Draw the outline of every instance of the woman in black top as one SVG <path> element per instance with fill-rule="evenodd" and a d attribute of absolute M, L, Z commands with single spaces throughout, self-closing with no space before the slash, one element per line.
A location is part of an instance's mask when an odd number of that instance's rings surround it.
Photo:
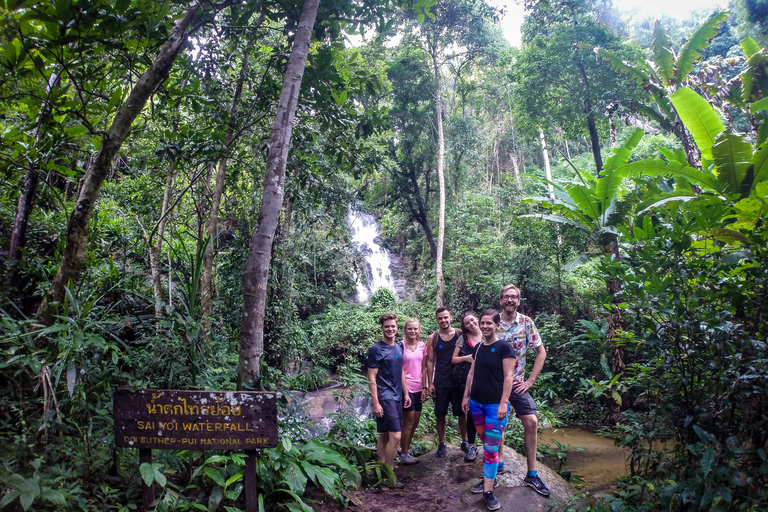
<path fill-rule="evenodd" d="M 513 375 L 516 362 L 515 354 L 510 344 L 497 339 L 496 332 L 500 324 L 500 314 L 492 309 L 487 309 L 480 314 L 480 329 L 483 336 L 483 343 L 479 345 L 474 355 L 465 390 L 462 406 L 465 412 L 470 412 L 484 446 L 483 487 L 483 498 L 489 510 L 497 510 L 500 505 L 493 492 L 499 460 L 499 446 L 503 441 L 503 433 L 508 417 L 508 401 L 513 382 Z"/>

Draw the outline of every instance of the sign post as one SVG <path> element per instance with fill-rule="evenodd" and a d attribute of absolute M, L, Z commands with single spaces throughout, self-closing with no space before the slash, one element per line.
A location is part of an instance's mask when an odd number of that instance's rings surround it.
<path fill-rule="evenodd" d="M 246 511 L 253 512 L 257 510 L 255 463 L 256 449 L 276 447 L 278 442 L 276 393 L 266 392 L 231 392 L 209 391 L 153 390 L 116 390 L 114 397 L 114 410 L 115 438 L 117 446 L 140 449 L 140 463 L 152 462 L 151 449 L 227 450 L 245 450 L 247 455 L 244 479 L 246 498 Z M 153 486 L 145 486 L 142 493 L 144 509 L 148 509 L 154 500 Z"/>

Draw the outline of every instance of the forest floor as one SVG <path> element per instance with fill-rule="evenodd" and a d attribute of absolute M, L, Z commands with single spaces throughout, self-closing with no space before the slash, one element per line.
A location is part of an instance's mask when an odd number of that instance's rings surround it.
<path fill-rule="evenodd" d="M 434 450 L 421 456 L 418 464 L 407 466 L 400 465 L 395 470 L 399 483 L 404 484 L 402 489 L 363 488 L 345 493 L 350 502 L 348 510 L 359 512 L 407 512 L 438 511 L 443 512 L 487 510 L 480 494 L 472 494 L 470 488 L 481 481 L 482 465 L 482 451 L 473 463 L 464 463 L 464 453 L 456 446 L 448 444 L 448 455 L 444 458 L 438 458 Z M 498 476 L 499 484 L 495 494 L 501 504 L 501 511 L 530 512 L 542 512 L 562 510 L 568 498 L 574 494 L 568 483 L 552 470 L 540 464 L 538 470 L 541 477 L 553 493 L 548 499 L 539 495 L 521 482 L 526 470 L 525 458 L 507 446 L 504 451 L 505 471 Z M 329 498 L 315 495 L 312 505 L 316 512 L 338 512 L 344 510 L 342 506 Z"/>

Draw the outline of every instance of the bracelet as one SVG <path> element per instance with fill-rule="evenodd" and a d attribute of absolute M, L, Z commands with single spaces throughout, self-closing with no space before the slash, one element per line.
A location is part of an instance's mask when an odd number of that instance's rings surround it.
<path fill-rule="evenodd" d="M 375 382 L 369 381 L 368 384 L 371 385 L 377 385 L 377 383 Z"/>
<path fill-rule="evenodd" d="M 426 387 L 422 387 L 422 389 L 427 390 L 425 389 L 429 389 Z"/>

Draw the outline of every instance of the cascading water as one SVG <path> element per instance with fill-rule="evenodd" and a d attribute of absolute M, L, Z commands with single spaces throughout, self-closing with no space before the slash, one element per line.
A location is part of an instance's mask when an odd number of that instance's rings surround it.
<path fill-rule="evenodd" d="M 357 290 L 357 298 L 360 303 L 365 302 L 377 289 L 386 288 L 390 290 L 397 296 L 395 285 L 390 268 L 392 261 L 388 252 L 377 243 L 380 233 L 379 227 L 374 217 L 366 213 L 350 210 L 347 217 L 347 221 L 352 233 L 352 241 L 356 246 L 365 259 L 366 265 L 365 271 L 367 280 L 356 274 Z"/>

